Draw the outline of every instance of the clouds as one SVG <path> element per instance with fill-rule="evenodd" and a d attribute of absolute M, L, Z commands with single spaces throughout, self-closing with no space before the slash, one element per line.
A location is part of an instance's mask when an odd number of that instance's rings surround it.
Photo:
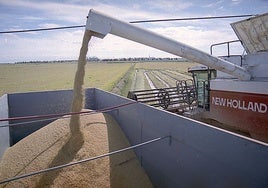
<path fill-rule="evenodd" d="M 216 1 L 208 4 L 206 4 L 202 7 L 208 8 L 220 6 L 222 6 L 222 5 L 224 2 L 224 0 L 218 0 L 220 1 Z"/>
<path fill-rule="evenodd" d="M 0 57 L 5 57 L 6 60 L 10 59 L 13 61 L 22 61 L 23 59 L 32 60 L 45 60 L 68 59 L 77 59 L 78 56 L 83 34 L 83 30 L 75 30 L 67 31 L 60 31 L 52 32 L 46 37 L 38 33 L 34 33 L 35 37 L 30 36 L 10 35 L 6 37 L 4 46 L 0 46 L 1 49 L 6 48 L 10 48 L 12 53 L 7 54 L 2 51 L 0 53 Z M 93 38 L 90 42 L 90 47 L 88 56 L 96 56 L 100 58 L 111 58 L 134 57 L 146 57 L 150 56 L 161 57 L 174 57 L 174 56 L 134 42 L 108 34 L 104 39 Z M 212 31 L 204 30 L 198 28 L 189 26 L 187 27 L 160 27 L 151 29 L 152 31 L 162 35 L 184 43 L 209 53 L 209 46 L 213 43 L 222 42 L 222 39 L 228 40 L 232 40 L 234 36 L 229 33 L 223 33 L 220 31 L 210 30 Z"/>
<path fill-rule="evenodd" d="M 238 5 L 242 3 L 242 0 L 232 0 L 232 3 L 236 5 Z"/>
<path fill-rule="evenodd" d="M 149 1 L 145 2 L 148 6 L 149 9 L 155 9 L 165 11 L 171 11 L 172 9 L 177 11 L 180 10 L 184 10 L 192 6 L 193 4 L 192 2 L 188 1 L 176 0 L 178 1 L 170 0 L 163 1 L 161 0 L 152 0 L 154 1 Z"/>
<path fill-rule="evenodd" d="M 42 16 L 47 19 L 54 20 L 67 21 L 71 23 L 81 23 L 81 21 L 85 20 L 88 10 L 88 8 L 84 6 L 71 4 L 57 3 L 53 2 L 39 1 L 31 1 L 17 0 L 13 0 L 11 1 L 4 1 L 0 3 L 4 5 L 17 8 L 19 10 L 27 10 L 31 12 L 31 14 L 38 14 Z M 35 17 L 36 16 L 31 16 L 27 18 L 30 19 Z"/>
<path fill-rule="evenodd" d="M 100 11 L 127 21 L 131 21 L 141 19 L 148 19 L 156 17 L 164 17 L 168 15 L 163 13 L 158 12 L 148 11 L 147 7 L 156 8 L 160 8 L 163 9 L 163 2 L 159 1 L 146 1 L 146 6 L 140 6 L 143 4 L 131 3 L 128 4 L 124 3 L 115 4 L 111 3 L 103 3 L 106 1 L 95 2 L 97 1 L 69 1 L 69 3 L 59 3 L 47 1 L 36 1 L 14 0 L 10 1 L 6 0 L 4 1 L 0 1 L 0 5 L 12 7 L 25 12 L 30 12 L 32 15 L 25 15 L 21 17 L 14 16 L 15 19 L 22 19 L 25 21 L 40 21 L 61 22 L 65 22 L 71 24 L 83 24 L 86 22 L 86 18 L 88 11 L 92 8 Z M 172 7 L 174 3 L 173 1 L 167 1 L 166 4 Z M 79 2 L 76 4 L 72 3 Z"/>
<path fill-rule="evenodd" d="M 75 30 L 71 30 L 55 31 L 49 32 L 45 35 L 39 32 L 33 32 L 25 34 L 9 34 L 1 35 L 0 40 L 0 56 L 1 57 L 0 62 L 4 62 L 4 63 L 25 61 L 40 60 L 40 61 L 47 60 L 53 60 L 74 59 L 78 59 L 79 50 L 81 45 L 83 33 L 83 29 L 77 29 Z"/>
<path fill-rule="evenodd" d="M 0 12 L 1 30 L 43 28 L 76 25 L 81 25 L 86 23 L 86 17 L 90 8 L 94 9 L 117 18 L 128 22 L 138 20 L 155 19 L 176 18 L 215 15 L 223 15 L 224 11 L 220 10 L 222 6 L 225 10 L 231 11 L 228 6 L 236 6 L 244 5 L 248 0 L 223 0 L 213 1 L 207 0 L 203 1 L 193 0 L 168 0 L 164 3 L 160 0 L 150 0 L 146 1 L 140 0 L 134 1 L 112 0 L 114 1 L 100 0 L 74 0 L 56 1 L 14 0 L 2 0 L 0 3 Z M 72 29 L 68 30 L 50 31 L 10 35 L 0 35 L 0 62 L 9 62 L 31 60 L 77 59 L 83 34 L 83 29 Z M 139 26 L 191 45 L 204 51 L 209 52 L 209 44 L 237 39 L 228 24 L 234 20 L 213 20 L 207 21 L 203 20 L 201 21 L 164 22 L 137 24 Z M 109 35 L 103 39 L 92 39 L 89 56 L 97 56 L 101 58 L 132 57 L 148 56 L 163 57 L 167 57 L 171 55 L 124 39 Z M 236 15 L 240 12 L 234 12 Z"/>

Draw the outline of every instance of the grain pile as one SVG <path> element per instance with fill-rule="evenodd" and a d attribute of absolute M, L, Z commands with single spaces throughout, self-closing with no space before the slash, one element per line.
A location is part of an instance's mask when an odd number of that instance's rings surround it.
<path fill-rule="evenodd" d="M 69 119 L 61 119 L 53 122 L 25 138 L 7 150 L 4 155 L 0 164 L 0 180 L 31 172 L 66 163 L 100 155 L 105 153 L 129 146 L 129 143 L 115 120 L 110 115 L 97 114 L 92 115 L 81 116 L 81 137 L 72 138 L 69 129 Z M 70 167 L 18 180 L 9 183 L 4 187 L 117 187 L 152 187 L 151 183 L 136 157 L 134 151 L 128 151 L 123 153 L 118 154 Z"/>

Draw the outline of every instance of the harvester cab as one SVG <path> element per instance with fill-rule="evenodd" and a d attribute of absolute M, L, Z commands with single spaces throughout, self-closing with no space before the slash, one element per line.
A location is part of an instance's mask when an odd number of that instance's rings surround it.
<path fill-rule="evenodd" d="M 216 71 L 215 69 L 211 69 L 208 67 L 203 65 L 199 65 L 199 66 L 192 67 L 188 69 L 188 72 L 192 74 L 193 80 L 194 85 L 196 89 L 197 101 L 197 107 L 209 110 L 209 104 L 210 98 L 209 94 L 210 84 L 210 80 L 216 78 Z"/>

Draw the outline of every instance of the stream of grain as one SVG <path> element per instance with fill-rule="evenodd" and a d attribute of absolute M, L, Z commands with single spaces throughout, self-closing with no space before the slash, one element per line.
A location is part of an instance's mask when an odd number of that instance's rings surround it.
<path fill-rule="evenodd" d="M 91 34 L 89 30 L 85 30 L 81 50 L 80 48 L 80 53 L 78 61 L 77 71 L 75 76 L 73 92 L 73 96 L 72 107 L 71 111 L 74 112 L 79 112 L 83 109 L 84 101 L 83 87 L 85 71 L 86 59 L 86 57 L 88 49 L 88 44 L 91 38 Z M 72 115 L 70 121 L 70 129 L 72 134 L 77 134 L 81 131 L 80 128 L 80 116 L 78 115 Z"/>

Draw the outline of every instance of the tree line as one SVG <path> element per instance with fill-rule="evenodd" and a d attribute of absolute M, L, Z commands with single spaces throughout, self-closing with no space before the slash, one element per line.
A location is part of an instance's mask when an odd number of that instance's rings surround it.
<path fill-rule="evenodd" d="M 142 62 L 159 61 L 171 61 L 182 62 L 186 62 L 187 60 L 183 58 L 178 57 L 174 58 L 170 58 L 168 57 L 164 58 L 154 57 L 138 57 L 120 58 L 107 58 L 101 59 L 97 57 L 89 57 L 88 56 L 87 61 L 94 62 Z M 21 64 L 28 63 L 32 64 L 37 63 L 75 63 L 78 61 L 76 60 L 54 60 L 46 61 L 48 60 L 42 61 L 36 60 L 34 61 L 27 61 L 15 62 L 15 64 Z"/>

